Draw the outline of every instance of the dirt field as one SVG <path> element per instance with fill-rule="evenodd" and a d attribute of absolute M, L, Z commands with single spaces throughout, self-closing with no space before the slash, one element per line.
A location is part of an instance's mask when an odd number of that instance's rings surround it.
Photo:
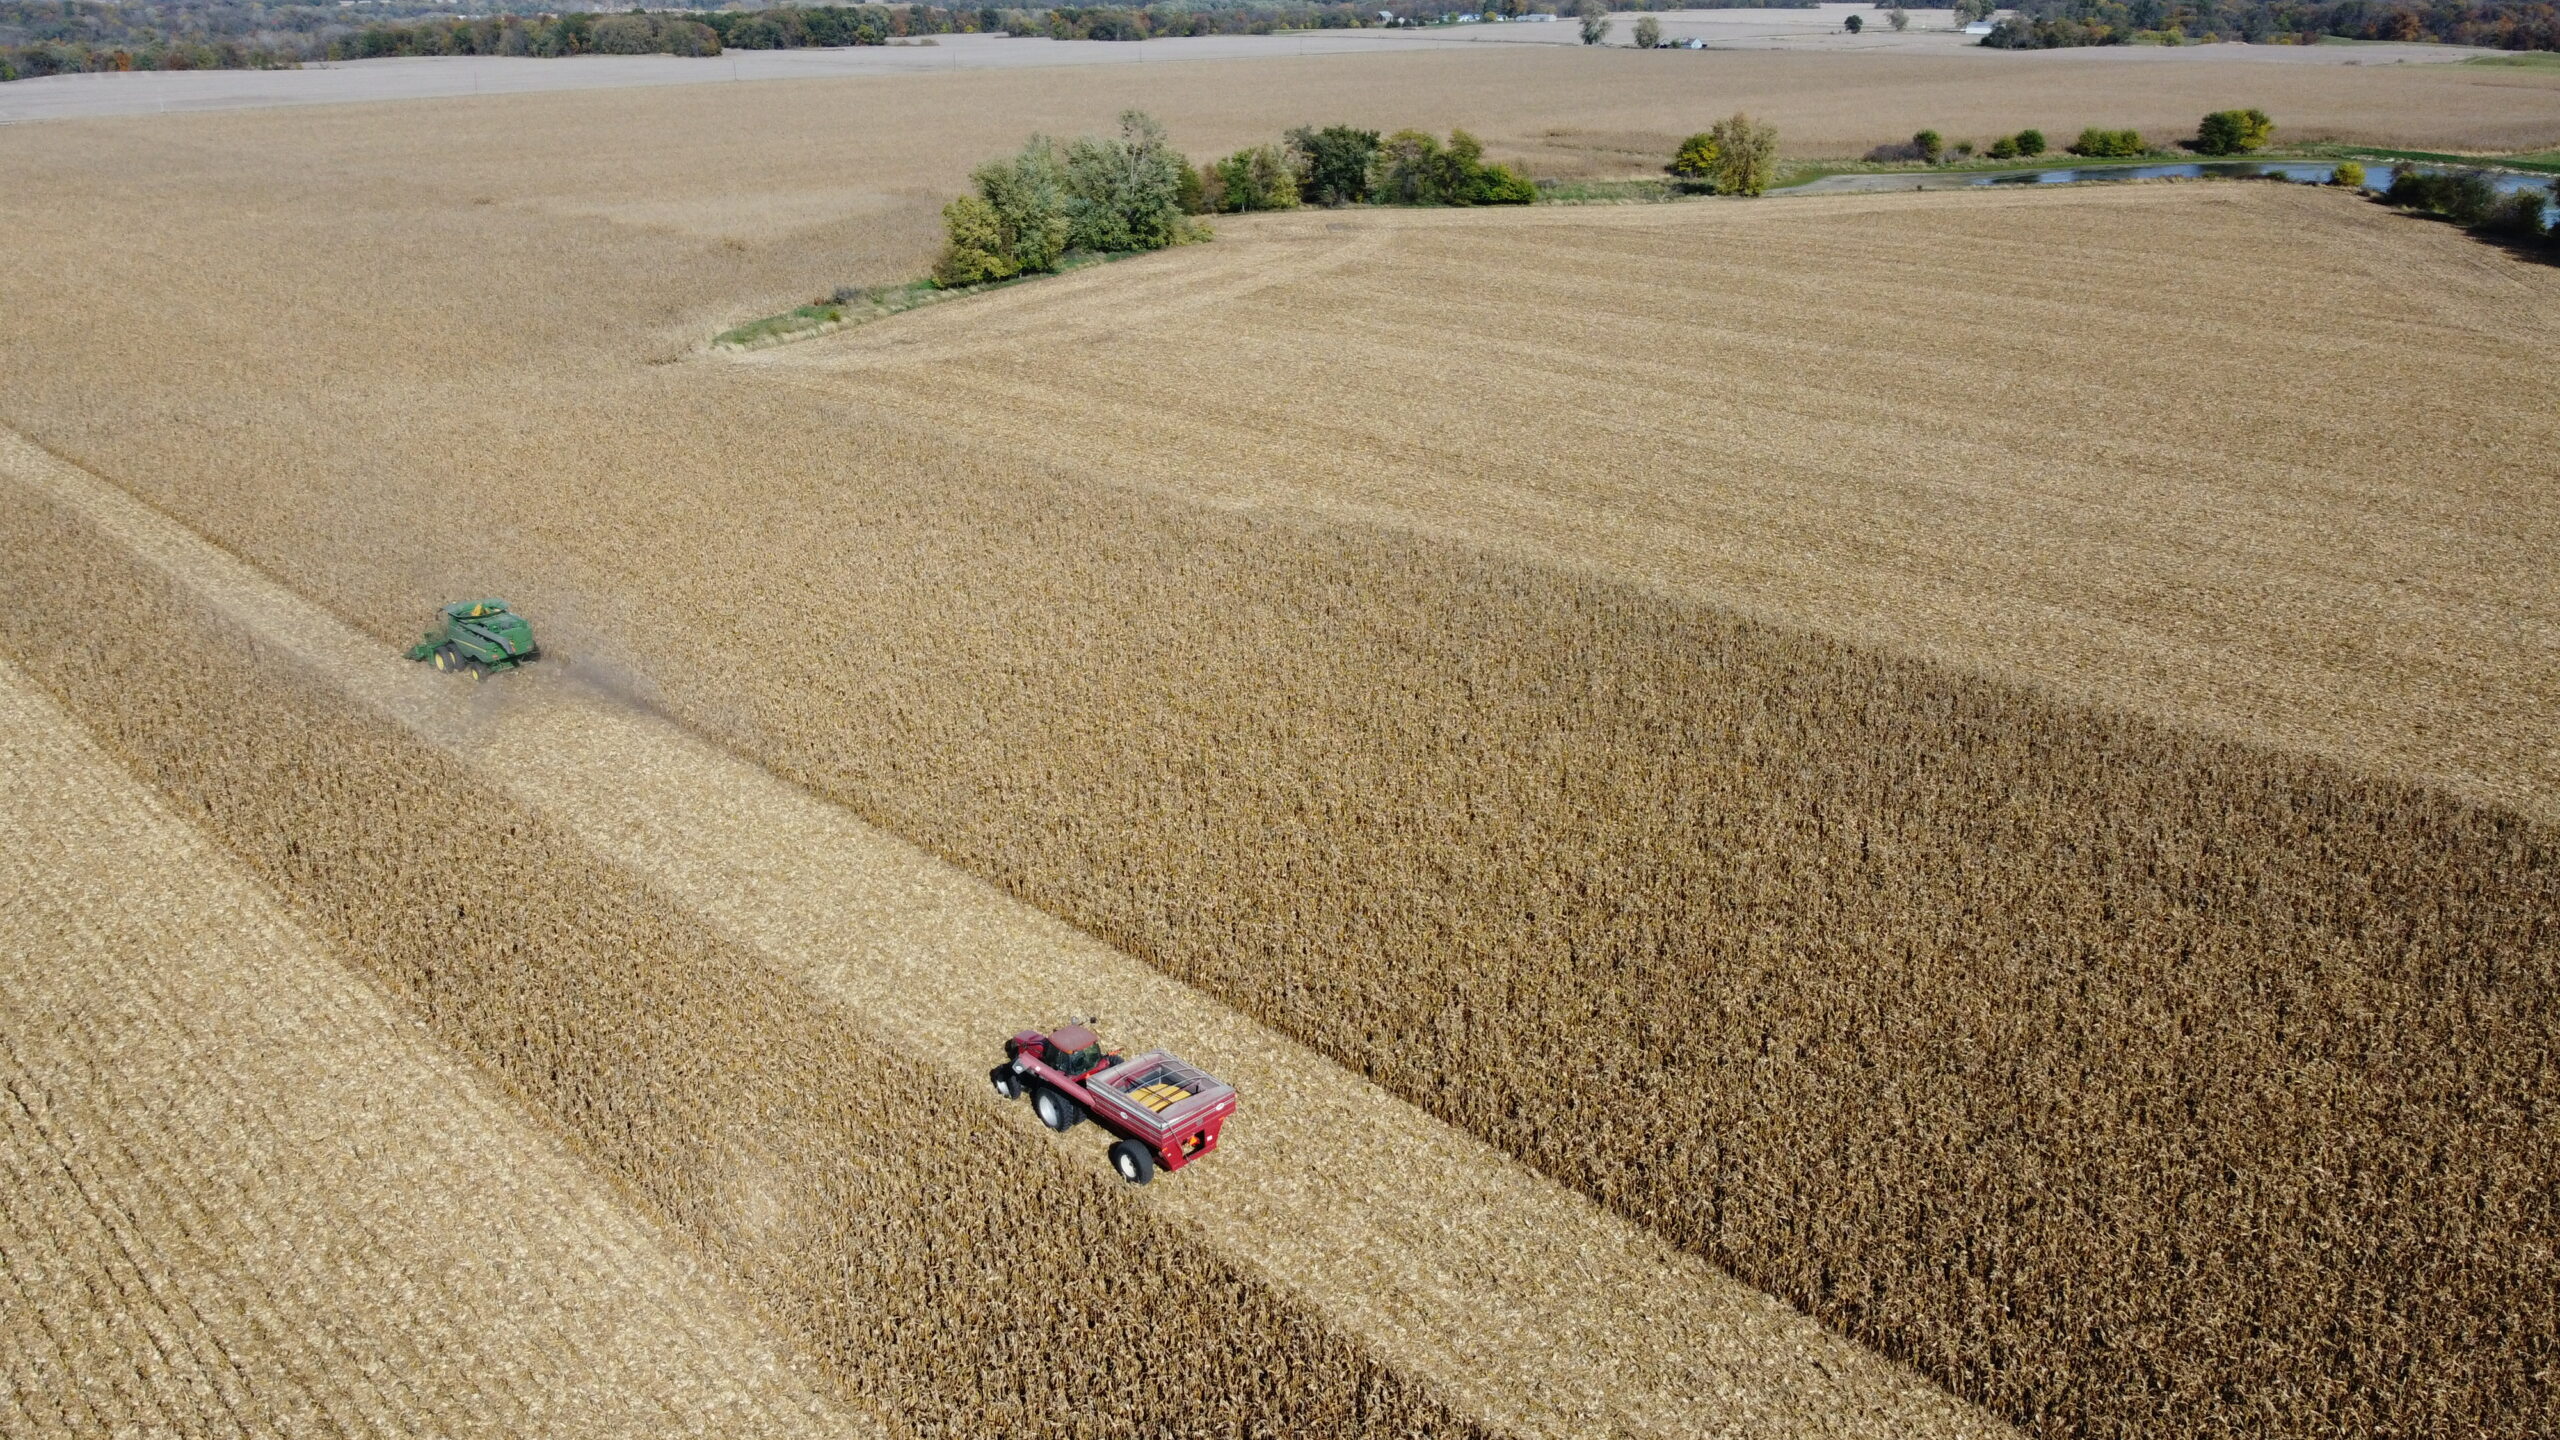
<path fill-rule="evenodd" d="M 610 1436 L 883 1436 L 879 1422 L 819 1398 L 726 1280 L 707 1274 L 688 1246 L 642 1223 L 565 1145 L 292 925 L 248 875 L 101 753 L 52 700 L 0 662 L 0 1132 L 0 1429 L 14 1436 L 358 1434 Z"/>
<path fill-rule="evenodd" d="M 1145 102 L 1201 151 L 1316 117 L 1472 127 L 1562 169 L 1625 170 L 1740 97 L 1843 149 L 1912 130 L 2173 122 L 2238 102 L 2433 144 L 2540 144 L 2560 86 L 2536 73 L 2258 67 L 2074 60 L 2033 93 L 1958 82 L 1955 59 L 1734 56 L 1734 91 L 1650 90 L 1624 56 L 1521 52 L 1309 61 L 1283 94 L 1218 64 L 1039 84 L 981 75 L 536 97 L 420 107 L 22 127 L 0 133 L 0 178 L 33 202 L 0 219 L 0 416 L 391 645 L 452 594 L 506 592 L 601 686 L 962 866 L 1430 1115 L 1591 1199 L 1708 1294 L 1709 1260 L 2038 1433 L 2428 1434 L 2548 1429 L 2553 1283 L 2551 1085 L 2554 878 L 2542 531 L 2553 274 L 2341 197 L 2241 188 L 1855 198 L 1502 215 L 1306 216 L 739 364 L 702 353 L 711 330 L 842 283 L 913 274 L 939 200 L 983 153 Z M 442 1037 L 547 1105 L 637 1193 L 695 1234 L 842 1378 L 932 1432 L 1025 1421 L 1093 1389 L 1142 1430 L 1167 1413 L 1124 1372 L 1048 1365 L 1025 1334 L 967 1323 L 1030 1242 L 1047 1268 L 1139 1257 L 1092 1323 L 1144 1293 L 1195 1319 L 1229 1419 L 1282 1414 L 1304 1432 L 1554 1427 L 1619 1370 L 1537 1367 L 1585 1312 L 1547 1303 L 1499 1370 L 1423 1305 L 1359 1308 L 1403 1264 L 1218 1241 L 1207 1274 L 1185 1265 L 1183 1200 L 1132 1202 L 955 1083 L 929 1024 L 884 1041 L 810 971 L 849 892 L 782 872 L 762 815 L 722 816 L 738 850 L 663 856 L 529 788 L 615 764 L 556 731 L 510 794 L 241 623 L 33 501 L 10 518 L 12 614 L 115 613 L 66 652 L 20 624 L 0 637 L 140 769 L 419 1004 Z M 1086 1228 L 1031 1233 L 944 1208 L 994 1152 Z M 514 910 L 439 920 L 462 858 L 493 849 L 545 880 Z M 1671 1369 L 1628 1373 L 1620 1425 L 1659 1424 L 1725 1352 L 1681 1345 Z M 742 1204 L 741 1166 L 829 1203 Z M 643 790 L 632 831 L 718 797 Z M 935 1106 L 920 1154 L 889 1094 Z M 1895 1422 L 1848 1399 L 1805 1427 Z"/>

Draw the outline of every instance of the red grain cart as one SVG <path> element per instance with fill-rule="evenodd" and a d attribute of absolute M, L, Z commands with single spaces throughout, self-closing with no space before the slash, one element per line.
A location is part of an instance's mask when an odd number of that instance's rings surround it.
<path fill-rule="evenodd" d="M 1079 1024 L 1048 1033 L 1021 1031 L 1006 1042 L 1007 1061 L 989 1072 L 992 1087 L 1007 1100 L 1029 1095 L 1041 1122 L 1062 1134 L 1088 1118 L 1118 1138 L 1108 1152 L 1115 1168 L 1130 1184 L 1149 1184 L 1158 1168 L 1173 1171 L 1216 1149 L 1223 1124 L 1238 1106 L 1235 1090 L 1164 1050 L 1151 1051 L 1132 1058 L 1106 1052 L 1094 1030 Z"/>

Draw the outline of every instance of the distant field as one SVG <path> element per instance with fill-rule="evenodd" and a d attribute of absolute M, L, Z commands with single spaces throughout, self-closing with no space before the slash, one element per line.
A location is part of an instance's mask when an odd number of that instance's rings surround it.
<path fill-rule="evenodd" d="M 825 139 L 839 161 L 825 182 L 948 185 L 978 153 L 1028 125 L 1088 129 L 1128 103 L 1156 110 L 1182 144 L 1206 151 L 1266 137 L 1277 126 L 1338 118 L 1386 128 L 1466 126 L 1544 175 L 1620 174 L 1657 169 L 1680 137 L 1738 107 L 1775 119 L 1791 157 L 1846 157 L 1925 127 L 1979 140 L 2033 125 L 2063 137 L 2095 123 L 2183 136 L 2210 109 L 2254 104 L 2276 116 L 2286 136 L 2508 151 L 2560 141 L 2560 77 L 2540 69 L 2446 64 L 2477 52 L 2426 46 L 2113 47 L 2032 52 L 1988 52 L 1942 30 L 1881 38 L 1791 29 L 1807 11 L 1725 11 L 1670 16 L 1671 33 L 1696 32 L 1724 49 L 1653 53 L 1569 44 L 1571 25 L 1099 43 L 954 36 L 933 47 L 747 52 L 705 60 L 650 57 L 389 60 L 288 72 L 204 72 L 59 77 L 0 85 L 0 121 L 187 112 L 444 97 L 432 111 L 345 111 L 311 123 L 342 137 L 366 128 L 394 151 L 425 138 L 422 117 L 469 154 L 490 115 L 580 153 L 581 138 L 626 117 L 672 147 L 612 163 L 675 170 L 689 153 L 735 145 L 728 172 L 674 187 L 741 191 L 800 178 L 802 148 Z M 578 189 L 595 181 L 550 171 L 548 184 Z M 502 181 L 513 161 L 480 168 Z"/>
<path fill-rule="evenodd" d="M 830 49 L 735 51 L 716 57 L 585 56 L 564 60 L 458 57 L 318 63 L 295 71 L 204 71 L 62 76 L 0 85 L 0 122 L 611 88 L 1098 66 L 1153 66 L 1240 59 L 1269 63 L 1318 57 L 1405 56 L 1489 45 L 1580 46 L 1576 25 L 1550 22 L 1165 39 L 1142 43 L 1064 42 L 993 35 L 935 36 L 933 43 Z M 1987 52 L 1957 30 L 1951 10 L 1914 8 L 1912 28 L 1902 33 L 1876 22 L 1854 37 L 1842 29 L 1845 15 L 1871 6 L 1831 2 L 1813 9 L 1741 9 L 1657 12 L 1667 40 L 1701 39 L 1719 51 L 1793 50 L 1868 57 L 1951 56 L 2019 69 L 2078 63 L 2103 52 L 2076 49 L 2014 56 Z M 2444 63 L 2490 52 L 2430 44 L 2362 44 L 2355 46 L 2245 46 L 2109 49 L 2107 62 L 2166 64 L 2172 71 L 2224 65 L 2347 66 Z M 1725 64 L 1685 52 L 1652 56 L 1656 81 L 1693 78 L 1689 66 Z M 1617 19 L 1610 44 L 1630 48 L 1634 16 Z"/>

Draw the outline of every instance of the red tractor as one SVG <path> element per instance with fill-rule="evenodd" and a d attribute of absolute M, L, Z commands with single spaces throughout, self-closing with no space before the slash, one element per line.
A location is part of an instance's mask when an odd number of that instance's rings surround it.
<path fill-rule="evenodd" d="M 1006 1041 L 1007 1061 L 989 1072 L 995 1092 L 1009 1100 L 1029 1095 L 1039 1119 L 1054 1131 L 1065 1132 L 1089 1118 L 1118 1138 L 1108 1151 L 1114 1167 L 1130 1184 L 1149 1184 L 1158 1168 L 1173 1171 L 1216 1149 L 1223 1122 L 1237 1109 L 1236 1091 L 1162 1049 L 1130 1058 L 1107 1052 L 1090 1026 L 1076 1023 L 1047 1034 L 1025 1030 Z"/>

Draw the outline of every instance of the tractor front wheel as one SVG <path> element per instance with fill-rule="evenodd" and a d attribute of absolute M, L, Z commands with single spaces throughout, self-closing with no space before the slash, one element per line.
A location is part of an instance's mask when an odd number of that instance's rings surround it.
<path fill-rule="evenodd" d="M 1136 1141 L 1124 1139 L 1114 1144 L 1108 1152 L 1114 1167 L 1125 1181 L 1134 1185 L 1150 1184 L 1155 1172 L 1155 1160 L 1151 1151 Z"/>
<path fill-rule="evenodd" d="M 1002 1098 L 1008 1101 L 1019 1099 L 1023 1093 L 1023 1085 L 1019 1077 L 1009 1064 L 996 1066 L 990 1073 L 990 1082 L 995 1092 Z"/>
<path fill-rule="evenodd" d="M 1053 1088 L 1044 1085 L 1036 1089 L 1033 1096 L 1034 1109 L 1042 1123 L 1054 1131 L 1062 1133 L 1072 1129 L 1086 1118 L 1083 1109 L 1077 1102 Z"/>

